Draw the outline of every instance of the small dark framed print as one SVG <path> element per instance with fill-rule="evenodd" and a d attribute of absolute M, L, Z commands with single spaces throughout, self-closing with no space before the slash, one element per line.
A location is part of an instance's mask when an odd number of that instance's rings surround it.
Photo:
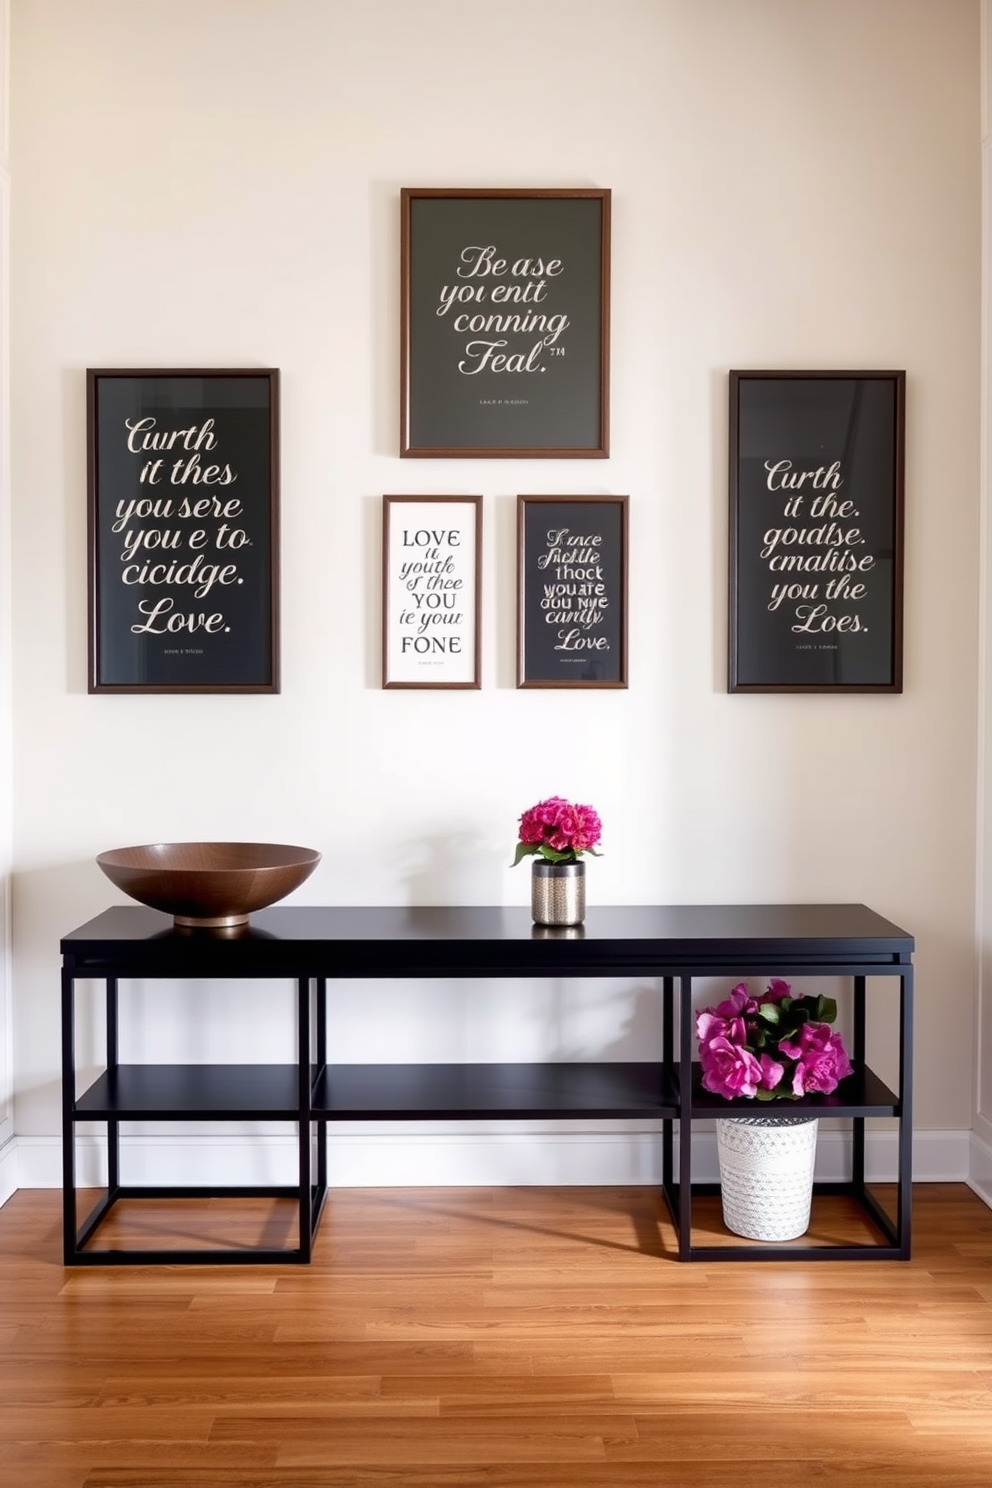
<path fill-rule="evenodd" d="M 604 457 L 608 455 L 609 357 L 610 191 L 605 189 L 404 189 L 401 193 L 401 455 L 409 457 Z"/>
<path fill-rule="evenodd" d="M 628 503 L 627 496 L 523 496 L 518 496 L 518 688 L 623 688 L 627 686 L 627 537 Z"/>
<path fill-rule="evenodd" d="M 278 370 L 91 370 L 87 372 L 89 586 L 89 689 L 90 693 L 278 693 Z"/>
<path fill-rule="evenodd" d="M 382 684 L 384 688 L 478 688 L 480 684 L 480 653 L 482 498 L 478 496 L 403 496 L 383 496 L 383 553 Z"/>
<path fill-rule="evenodd" d="M 729 659 L 728 686 L 730 692 L 902 692 L 903 521 L 904 514 L 905 373 L 901 371 L 810 372 L 732 371 L 730 377 Z"/>

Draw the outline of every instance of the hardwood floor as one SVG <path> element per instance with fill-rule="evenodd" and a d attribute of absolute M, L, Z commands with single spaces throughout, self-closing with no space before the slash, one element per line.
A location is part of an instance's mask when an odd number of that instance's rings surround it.
<path fill-rule="evenodd" d="M 311 1266 L 62 1268 L 60 1193 L 20 1190 L 0 1212 L 0 1483 L 5 1488 L 487 1488 L 792 1488 L 810 1481 L 846 1488 L 987 1488 L 992 1481 L 992 1213 L 961 1184 L 915 1188 L 913 1261 L 677 1264 L 672 1231 L 653 1188 L 332 1190 Z M 241 1202 L 135 1204 L 119 1232 L 186 1245 L 192 1232 L 230 1244 L 289 1231 L 285 1205 Z M 825 1237 L 851 1229 L 845 1210 L 818 1201 L 813 1226 Z M 715 1211 L 703 1225 L 719 1232 Z"/>

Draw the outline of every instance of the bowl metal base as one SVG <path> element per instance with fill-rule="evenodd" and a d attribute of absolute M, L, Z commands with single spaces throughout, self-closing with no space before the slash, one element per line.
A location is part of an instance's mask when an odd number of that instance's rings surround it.
<path fill-rule="evenodd" d="M 174 918 L 174 924 L 177 928 L 223 930 L 246 926 L 250 920 L 248 914 L 238 914 L 210 917 L 200 917 L 186 916 L 176 914 Z"/>

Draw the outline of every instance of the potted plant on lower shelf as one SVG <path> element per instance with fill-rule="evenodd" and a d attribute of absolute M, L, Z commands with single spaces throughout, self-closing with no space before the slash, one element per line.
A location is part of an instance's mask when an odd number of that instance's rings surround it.
<path fill-rule="evenodd" d="M 821 996 L 793 996 L 790 984 L 773 977 L 760 997 L 752 997 L 746 983 L 739 983 L 724 1002 L 695 1014 L 704 1089 L 727 1099 L 746 1098 L 765 1103 L 800 1099 L 809 1094 L 830 1094 L 852 1069 L 841 1035 L 831 1029 L 838 1013 L 835 1000 Z M 767 1241 L 788 1241 L 804 1234 L 809 1224 L 818 1119 L 806 1113 L 773 1115 L 767 1109 L 763 1114 L 720 1118 L 716 1122 L 724 1222 L 729 1230 L 741 1237 Z"/>

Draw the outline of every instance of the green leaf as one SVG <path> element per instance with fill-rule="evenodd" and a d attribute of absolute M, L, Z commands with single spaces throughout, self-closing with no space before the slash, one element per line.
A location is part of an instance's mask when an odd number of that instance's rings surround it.
<path fill-rule="evenodd" d="M 547 843 L 538 844 L 538 849 L 544 858 L 551 863 L 559 863 L 576 861 L 575 855 L 572 849 L 561 850 L 557 850 L 551 847 Z"/>
<path fill-rule="evenodd" d="M 557 850 L 553 848 L 546 842 L 531 844 L 518 842 L 516 848 L 512 866 L 519 864 L 525 856 L 539 854 L 547 861 L 553 863 L 577 862 L 585 851 L 596 857 L 603 855 L 592 849 L 585 849 L 579 854 L 573 849 Z"/>
<path fill-rule="evenodd" d="M 761 1003 L 758 1007 L 758 1016 L 771 1026 L 776 1027 L 780 1024 L 780 1012 L 777 1003 Z"/>
<path fill-rule="evenodd" d="M 836 1020 L 838 1010 L 836 1000 L 825 996 L 818 997 L 816 1016 L 817 1020 L 831 1024 Z"/>

